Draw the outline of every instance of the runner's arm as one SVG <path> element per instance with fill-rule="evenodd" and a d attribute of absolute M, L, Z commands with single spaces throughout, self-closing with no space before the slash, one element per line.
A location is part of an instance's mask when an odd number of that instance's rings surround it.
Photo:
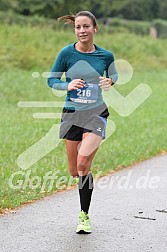
<path fill-rule="evenodd" d="M 66 72 L 66 56 L 63 50 L 58 54 L 58 56 L 55 61 L 49 74 L 48 81 L 49 88 L 50 87 L 59 90 L 68 90 L 68 86 L 69 82 L 63 81 L 62 82 L 61 78 L 64 72 Z"/>

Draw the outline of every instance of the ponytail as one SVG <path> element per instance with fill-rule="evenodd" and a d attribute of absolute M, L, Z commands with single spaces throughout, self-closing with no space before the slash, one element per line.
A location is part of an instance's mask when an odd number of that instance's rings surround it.
<path fill-rule="evenodd" d="M 66 21 L 65 24 L 70 24 L 74 25 L 75 23 L 75 19 L 80 16 L 85 16 L 89 17 L 92 21 L 94 27 L 98 26 L 97 25 L 97 21 L 95 17 L 91 12 L 87 11 L 81 11 L 75 14 L 75 15 L 71 13 L 72 14 L 68 15 L 62 16 L 58 18 L 58 21 Z"/>
<path fill-rule="evenodd" d="M 73 24 L 74 26 L 75 20 L 75 15 L 73 14 L 69 15 L 67 15 L 59 17 L 58 20 L 59 21 L 66 21 L 65 24 Z"/>

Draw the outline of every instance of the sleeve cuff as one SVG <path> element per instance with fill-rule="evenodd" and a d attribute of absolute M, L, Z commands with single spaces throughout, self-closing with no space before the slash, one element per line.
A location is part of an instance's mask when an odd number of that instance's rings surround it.
<path fill-rule="evenodd" d="M 69 83 L 68 82 L 65 82 L 61 83 L 54 83 L 52 87 L 53 88 L 59 90 L 63 90 L 68 91 L 68 87 Z"/>

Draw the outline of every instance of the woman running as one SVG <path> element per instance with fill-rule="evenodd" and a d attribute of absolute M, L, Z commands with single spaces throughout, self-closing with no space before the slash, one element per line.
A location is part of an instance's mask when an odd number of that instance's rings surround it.
<path fill-rule="evenodd" d="M 58 20 L 62 20 L 69 24 L 73 24 L 77 41 L 63 48 L 59 53 L 52 67 L 48 80 L 48 85 L 52 88 L 59 90 L 65 90 L 67 93 L 62 115 L 60 130 L 60 138 L 65 139 L 69 170 L 72 177 L 79 178 L 79 191 L 81 210 L 79 214 L 79 221 L 76 229 L 76 233 L 91 233 L 91 225 L 88 213 L 93 189 L 93 177 L 91 171 L 91 165 L 101 141 L 105 138 L 105 131 L 107 119 L 109 115 L 108 109 L 103 99 L 102 93 L 102 89 L 106 91 L 115 83 L 118 77 L 114 64 L 114 56 L 111 52 L 94 44 L 94 34 L 99 30 L 95 16 L 90 11 L 81 11 L 74 15 L 61 16 Z M 60 80 L 64 72 L 66 76 L 66 81 Z"/>

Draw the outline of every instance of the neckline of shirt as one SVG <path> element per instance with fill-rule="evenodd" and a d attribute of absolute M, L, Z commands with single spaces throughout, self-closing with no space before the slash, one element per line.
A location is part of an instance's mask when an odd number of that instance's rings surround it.
<path fill-rule="evenodd" d="M 93 45 L 95 46 L 95 51 L 91 52 L 84 52 L 78 51 L 75 47 L 75 46 L 77 42 L 76 42 L 72 44 L 74 50 L 78 53 L 80 53 L 86 55 L 93 54 L 97 52 L 97 47 L 94 43 Z"/>

